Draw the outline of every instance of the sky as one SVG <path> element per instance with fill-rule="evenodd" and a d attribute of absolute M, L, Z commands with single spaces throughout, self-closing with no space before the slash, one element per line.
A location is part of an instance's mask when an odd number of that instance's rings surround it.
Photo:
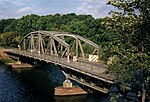
<path fill-rule="evenodd" d="M 32 14 L 44 15 L 55 14 L 59 13 L 62 14 L 74 13 L 79 14 L 89 14 L 96 18 L 102 18 L 106 16 L 108 16 L 108 12 L 113 9 L 111 6 L 106 5 L 106 2 L 107 4 L 108 0 L 0 0 L 0 19 L 15 18 L 19 18 L 25 15 Z"/>

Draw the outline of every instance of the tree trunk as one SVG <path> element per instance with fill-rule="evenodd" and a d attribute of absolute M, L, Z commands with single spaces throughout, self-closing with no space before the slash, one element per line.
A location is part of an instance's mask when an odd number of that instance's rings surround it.
<path fill-rule="evenodd" d="M 146 93 L 145 84 L 145 80 L 142 86 L 142 101 L 140 102 L 145 102 L 146 98 Z"/>
<path fill-rule="evenodd" d="M 142 91 L 142 101 L 140 102 L 145 102 L 147 93 L 146 89 L 147 87 L 147 82 L 146 77 L 147 79 L 147 74 L 145 69 L 143 69 L 143 78 Z"/>
<path fill-rule="evenodd" d="M 146 91 L 147 81 L 146 80 L 147 76 L 146 69 L 143 69 L 143 78 L 142 91 L 142 101 L 140 102 L 145 102 L 147 93 Z M 142 40 L 141 45 L 141 51 L 143 54 L 144 50 L 144 42 Z"/>

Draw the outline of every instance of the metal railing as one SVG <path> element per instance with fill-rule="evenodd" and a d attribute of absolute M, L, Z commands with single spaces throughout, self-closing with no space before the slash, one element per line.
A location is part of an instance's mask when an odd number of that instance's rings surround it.
<path fill-rule="evenodd" d="M 57 64 L 67 68 L 70 68 L 71 69 L 79 72 L 90 76 L 93 77 L 97 78 L 101 80 L 105 81 L 109 83 L 114 83 L 114 77 L 107 74 L 104 74 L 104 73 L 106 70 L 106 68 L 101 66 L 95 66 L 92 64 L 91 66 L 90 62 L 88 65 L 88 63 L 78 62 L 72 62 L 74 61 L 67 62 L 67 58 L 59 58 L 59 57 L 46 54 L 40 54 L 33 52 L 28 51 L 16 50 L 12 50 L 9 52 L 24 56 L 40 60 L 48 62 Z"/>

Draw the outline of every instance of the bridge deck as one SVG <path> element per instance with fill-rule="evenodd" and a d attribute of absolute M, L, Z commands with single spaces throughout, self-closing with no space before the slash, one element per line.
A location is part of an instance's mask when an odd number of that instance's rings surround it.
<path fill-rule="evenodd" d="M 93 77 L 97 79 L 99 79 L 105 82 L 110 83 L 114 83 L 114 77 L 108 74 L 104 74 L 104 73 L 106 70 L 106 66 L 104 65 L 99 64 L 95 64 L 90 62 L 81 61 L 77 62 L 72 62 L 74 61 L 67 62 L 67 58 L 60 58 L 55 56 L 44 54 L 40 54 L 32 52 L 27 51 L 15 50 L 8 50 L 6 51 L 5 49 L 5 52 L 11 53 L 19 55 L 24 56 L 31 58 L 37 59 L 43 61 L 47 62 L 48 63 L 52 63 L 60 65 L 67 68 L 71 69 L 80 73 L 82 73 L 89 76 Z"/>

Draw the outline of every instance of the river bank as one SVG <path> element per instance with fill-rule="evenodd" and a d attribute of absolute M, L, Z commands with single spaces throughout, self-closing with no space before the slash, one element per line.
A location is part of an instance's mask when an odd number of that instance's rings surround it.
<path fill-rule="evenodd" d="M 15 61 L 8 56 L 4 51 L 3 48 L 0 48 L 0 61 L 2 61 L 4 63 L 14 63 Z"/>

